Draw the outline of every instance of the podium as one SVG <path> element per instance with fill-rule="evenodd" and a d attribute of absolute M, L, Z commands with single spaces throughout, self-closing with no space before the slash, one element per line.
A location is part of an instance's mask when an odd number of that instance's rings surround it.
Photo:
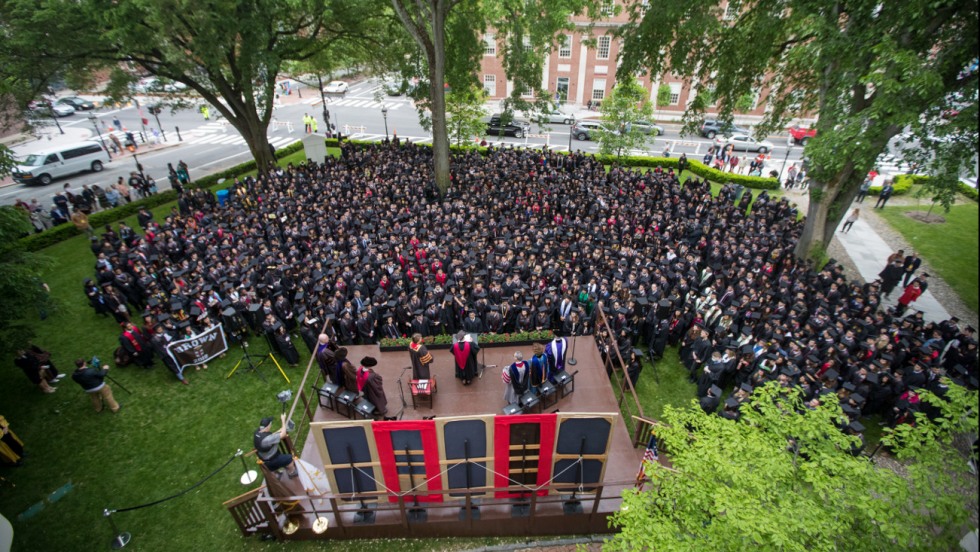
<path fill-rule="evenodd" d="M 412 398 L 413 408 L 417 409 L 421 406 L 433 407 L 433 396 L 436 384 L 434 379 L 414 379 L 410 381 L 410 387 Z"/>

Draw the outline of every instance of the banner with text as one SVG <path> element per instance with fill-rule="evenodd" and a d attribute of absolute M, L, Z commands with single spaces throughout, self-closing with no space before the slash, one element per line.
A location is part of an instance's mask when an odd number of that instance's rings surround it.
<path fill-rule="evenodd" d="M 181 371 L 187 366 L 203 364 L 225 352 L 228 348 L 222 324 L 209 327 L 204 331 L 190 338 L 172 342 L 167 347 L 167 351 Z"/>

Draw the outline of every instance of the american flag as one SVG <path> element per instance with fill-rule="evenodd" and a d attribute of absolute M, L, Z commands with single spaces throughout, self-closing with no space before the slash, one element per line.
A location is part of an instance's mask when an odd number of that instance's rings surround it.
<path fill-rule="evenodd" d="M 655 434 L 651 433 L 650 439 L 641 461 L 641 464 L 636 479 L 642 486 L 642 482 L 645 478 L 645 474 L 644 469 L 647 463 L 654 463 L 658 461 L 659 455 L 658 456 L 657 442 Z"/>

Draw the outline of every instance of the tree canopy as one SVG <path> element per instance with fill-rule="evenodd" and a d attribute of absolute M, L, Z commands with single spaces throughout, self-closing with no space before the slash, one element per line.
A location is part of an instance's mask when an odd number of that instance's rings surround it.
<path fill-rule="evenodd" d="M 643 149 L 653 138 L 632 124 L 641 121 L 650 122 L 653 112 L 653 106 L 646 101 L 647 93 L 643 86 L 630 75 L 619 81 L 608 96 L 602 103 L 600 109 L 604 126 L 597 131 L 600 153 L 622 155 L 630 150 Z"/>
<path fill-rule="evenodd" d="M 41 310 L 50 308 L 48 295 L 40 278 L 41 269 L 50 264 L 50 259 L 42 255 L 27 252 L 22 249 L 19 238 L 32 232 L 33 228 L 25 211 L 11 206 L 0 206 L 0 309 L 4 314 L 0 319 L 0 354 L 10 353 L 23 346 L 33 335 L 30 325 L 25 322 L 28 317 L 37 316 Z"/>
<path fill-rule="evenodd" d="M 91 75 L 94 69 L 107 68 L 114 72 L 109 95 L 125 95 L 128 84 L 145 73 L 185 84 L 188 90 L 217 109 L 244 138 L 261 169 L 272 158 L 266 135 L 273 109 L 276 77 L 286 62 L 304 60 L 340 41 L 374 41 L 380 48 L 384 39 L 374 26 L 383 4 L 374 0 L 271 0 L 259 2 L 247 0 L 215 0 L 204 3 L 187 0 L 140 2 L 115 2 L 100 0 L 10 0 L 0 8 L 7 32 L 18 39 L 3 54 L 24 60 L 14 78 L 27 82 L 48 81 L 63 71 Z M 40 76 L 26 70 L 33 60 L 42 62 Z"/>
<path fill-rule="evenodd" d="M 624 52 L 619 73 L 621 77 L 646 67 L 654 74 L 672 74 L 689 78 L 700 91 L 683 116 L 690 130 L 704 118 L 709 94 L 717 103 L 720 117 L 729 121 L 746 95 L 759 92 L 765 83 L 769 88 L 764 119 L 755 130 L 762 137 L 784 126 L 789 120 L 811 114 L 817 117 L 817 136 L 806 145 L 811 201 L 797 255 L 819 254 L 824 251 L 866 175 L 892 139 L 904 131 L 930 152 L 920 156 L 921 168 L 951 185 L 965 164 L 972 164 L 977 151 L 977 100 L 978 8 L 976 0 L 917 0 L 888 4 L 858 0 L 765 0 L 723 3 L 716 0 L 691 0 L 687 2 L 653 2 L 634 5 L 631 24 L 623 28 Z M 955 105 L 973 115 L 939 129 L 939 114 Z"/>
<path fill-rule="evenodd" d="M 753 548 L 780 550 L 951 550 L 970 527 L 970 501 L 975 508 L 977 481 L 966 472 L 965 456 L 951 445 L 955 435 L 975 435 L 977 424 L 976 393 L 952 384 L 945 400 L 923 392 L 942 412 L 933 421 L 920 412 L 914 425 L 901 425 L 889 442 L 908 463 L 905 475 L 877 465 L 864 456 L 850 454 L 859 437 L 841 432 L 843 416 L 836 400 L 806 404 L 799 390 L 781 388 L 774 382 L 757 389 L 741 407 L 742 416 L 739 422 L 704 413 L 695 403 L 688 410 L 666 406 L 662 424 L 654 432 L 673 467 L 652 463 L 645 471 L 650 480 L 645 490 L 626 492 L 621 510 L 614 515 L 614 523 L 623 531 L 609 542 L 611 550 L 743 550 Z"/>

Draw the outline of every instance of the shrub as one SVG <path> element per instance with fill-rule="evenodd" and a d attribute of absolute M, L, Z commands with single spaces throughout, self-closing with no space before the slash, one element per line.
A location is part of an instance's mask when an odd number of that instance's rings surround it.
<path fill-rule="evenodd" d="M 892 195 L 904 195 L 910 193 L 913 186 L 923 185 L 929 181 L 931 177 L 926 175 L 914 175 L 902 174 L 894 177 L 893 182 L 894 191 Z M 974 201 L 978 201 L 978 190 L 960 181 L 957 185 L 957 191 L 968 198 Z M 875 195 L 880 194 L 882 186 L 872 186 L 868 192 Z"/>

